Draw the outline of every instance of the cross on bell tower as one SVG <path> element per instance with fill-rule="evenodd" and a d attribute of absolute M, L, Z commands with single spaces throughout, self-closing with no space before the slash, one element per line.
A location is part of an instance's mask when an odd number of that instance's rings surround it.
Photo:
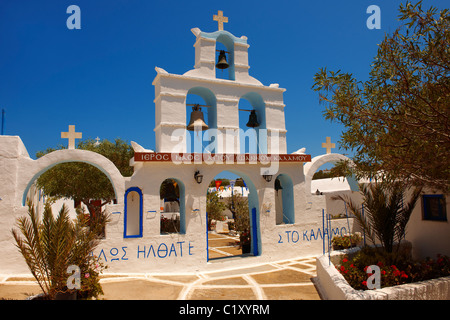
<path fill-rule="evenodd" d="M 218 14 L 217 15 L 213 15 L 213 20 L 218 22 L 218 31 L 223 30 L 223 23 L 228 23 L 228 17 L 223 16 L 223 11 L 218 10 Z"/>

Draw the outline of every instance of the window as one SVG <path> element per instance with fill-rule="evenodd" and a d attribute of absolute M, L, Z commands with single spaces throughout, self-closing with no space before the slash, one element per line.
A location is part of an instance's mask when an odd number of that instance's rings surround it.
<path fill-rule="evenodd" d="M 422 200 L 423 220 L 442 221 L 447 221 L 446 208 L 445 198 L 444 195 L 423 195 Z"/>

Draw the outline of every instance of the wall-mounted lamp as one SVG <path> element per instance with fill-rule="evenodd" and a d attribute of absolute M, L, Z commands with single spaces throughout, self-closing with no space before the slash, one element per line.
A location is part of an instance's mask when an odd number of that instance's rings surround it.
<path fill-rule="evenodd" d="M 265 182 L 270 182 L 272 179 L 272 175 L 265 174 L 261 176 L 263 176 L 263 178 L 267 181 Z"/>
<path fill-rule="evenodd" d="M 203 175 L 197 170 L 194 174 L 194 178 L 198 184 L 201 184 L 203 179 Z"/>

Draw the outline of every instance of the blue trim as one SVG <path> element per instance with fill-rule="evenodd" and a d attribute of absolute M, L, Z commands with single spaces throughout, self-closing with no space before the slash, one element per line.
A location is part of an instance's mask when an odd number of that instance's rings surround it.
<path fill-rule="evenodd" d="M 142 237 L 143 233 L 143 194 L 140 188 L 136 187 L 131 187 L 126 190 L 124 198 L 124 238 L 137 238 Z M 127 198 L 128 194 L 133 191 L 139 194 L 140 203 L 139 204 L 139 234 L 135 235 L 127 235 L 127 219 L 128 213 Z"/>
<path fill-rule="evenodd" d="M 200 34 L 201 37 L 213 39 L 217 40 L 218 37 L 223 36 L 227 36 L 234 42 L 240 43 L 243 44 L 247 44 L 247 39 L 238 38 L 229 32 L 225 30 L 220 30 L 213 32 L 209 33 L 205 32 L 202 31 Z"/>
<path fill-rule="evenodd" d="M 252 226 L 251 225 L 252 231 L 252 237 L 253 251 L 253 255 L 255 256 L 259 256 L 259 248 L 258 244 L 259 244 L 258 238 L 258 234 L 257 229 L 258 231 L 258 222 L 257 217 L 256 208 L 252 208 L 251 214 Z"/>
<path fill-rule="evenodd" d="M 206 212 L 206 242 L 207 246 L 206 244 L 207 258 L 207 262 L 209 262 L 209 238 L 208 217 L 208 212 Z"/>

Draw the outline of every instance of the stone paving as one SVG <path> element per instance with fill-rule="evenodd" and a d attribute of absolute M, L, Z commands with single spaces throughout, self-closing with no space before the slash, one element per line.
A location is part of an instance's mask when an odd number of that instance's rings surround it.
<path fill-rule="evenodd" d="M 225 269 L 217 271 L 200 272 L 187 274 L 160 274 L 106 275 L 102 276 L 101 282 L 104 293 L 99 299 L 114 300 L 321 300 L 312 280 L 316 275 L 315 257 L 308 257 L 248 266 L 234 269 Z M 24 299 L 41 291 L 32 278 L 24 278 L 0 276 L 0 299 Z M 224 236 L 210 238 L 210 259 L 226 257 L 240 254 L 233 237 Z"/>

